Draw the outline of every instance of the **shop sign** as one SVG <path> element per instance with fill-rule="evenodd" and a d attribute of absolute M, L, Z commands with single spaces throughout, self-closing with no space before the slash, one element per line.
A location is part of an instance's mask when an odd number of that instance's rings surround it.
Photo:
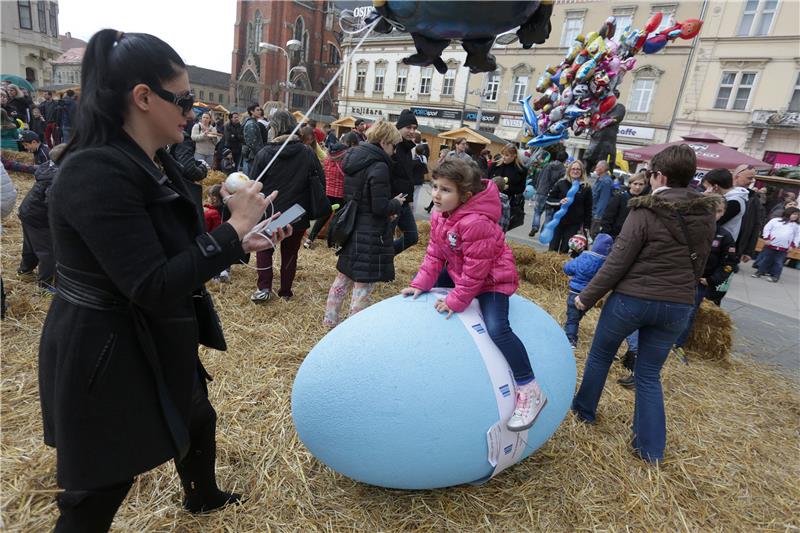
<path fill-rule="evenodd" d="M 374 116 L 378 117 L 383 116 L 383 110 L 376 109 L 363 106 L 351 106 L 351 113 L 356 115 L 367 116 Z"/>
<path fill-rule="evenodd" d="M 525 123 L 522 117 L 515 115 L 502 115 L 500 118 L 500 125 L 504 127 L 519 129 L 523 128 Z"/>
<path fill-rule="evenodd" d="M 448 109 L 417 107 L 410 107 L 415 116 L 423 118 L 435 118 L 449 120 L 461 120 L 461 111 Z"/>
<path fill-rule="evenodd" d="M 655 135 L 655 129 L 651 128 L 636 126 L 630 126 L 621 124 L 619 128 L 618 135 L 621 136 L 641 139 L 652 140 Z"/>
<path fill-rule="evenodd" d="M 481 124 L 498 124 L 500 117 L 499 113 L 493 112 L 482 112 L 481 117 Z M 478 117 L 478 111 L 466 111 L 464 117 L 464 121 L 476 121 Z"/>

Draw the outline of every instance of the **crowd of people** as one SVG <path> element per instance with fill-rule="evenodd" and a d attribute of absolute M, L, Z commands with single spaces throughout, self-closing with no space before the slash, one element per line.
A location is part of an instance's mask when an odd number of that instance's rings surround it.
<path fill-rule="evenodd" d="M 577 347 L 580 319 L 607 294 L 572 409 L 579 420 L 593 424 L 611 363 L 624 340 L 628 348 L 623 364 L 632 372 L 619 382 L 636 390 L 631 447 L 646 462 L 663 460 L 667 430 L 659 373 L 671 349 L 681 355 L 697 308 L 705 298 L 719 305 L 740 262 L 753 259 L 759 235 L 765 241 L 754 276 L 777 282 L 788 250 L 800 245 L 800 212 L 793 197 L 766 211 L 751 167 L 710 171 L 695 188 L 696 154 L 686 145 L 671 146 L 654 157 L 648 168 L 623 181 L 614 177 L 607 161 L 597 161 L 591 170 L 556 145 L 546 165 L 524 163 L 517 146 L 510 143 L 494 156 L 486 149 L 473 159 L 467 140 L 461 137 L 432 164 L 413 111 L 405 109 L 396 122 L 356 120 L 353 130 L 340 136 L 310 120 L 299 126 L 291 113 L 251 104 L 243 117 L 233 112 L 225 123 L 205 113 L 195 118 L 186 66 L 170 46 L 152 35 L 102 30 L 89 40 L 80 102 L 68 93 L 56 102 L 49 96 L 36 107 L 15 87 L 3 91 L 3 123 L 15 123 L 15 143 L 34 155 L 34 165 L 3 160 L 3 214 L 9 196 L 6 169 L 32 173 L 36 182 L 18 208 L 24 241 L 18 273 L 55 295 L 41 337 L 39 368 L 45 443 L 57 448 L 59 531 L 105 531 L 137 475 L 173 458 L 185 493 L 184 507 L 193 513 L 206 512 L 241 501 L 241 495 L 218 489 L 214 470 L 216 414 L 208 399 L 208 376 L 198 356 L 199 343 L 223 351 L 227 346 L 205 282 L 230 280 L 232 264 L 249 264 L 255 254 L 253 303 L 266 305 L 274 296 L 290 300 L 301 249 L 313 247 L 322 229 L 344 211 L 354 214 L 347 238 L 336 248 L 336 270 L 320 320 L 331 329 L 344 319 L 344 302 L 350 293 L 349 317 L 368 307 L 376 283 L 395 280 L 394 257 L 420 242 L 413 209 L 428 174 L 432 189 L 430 241 L 419 270 L 401 294 L 414 298 L 438 286 L 452 289 L 434 305 L 447 319 L 477 300 L 489 335 L 509 363 L 515 382 L 516 406 L 506 428 L 520 432 L 533 425 L 548 399 L 534 376 L 530 355 L 509 324 L 508 302 L 520 281 L 505 232 L 524 223 L 526 186 L 534 191 L 533 237 L 563 208 L 549 250 L 573 256 L 563 267 L 569 279 L 565 332 L 570 344 Z M 221 184 L 209 188 L 204 199 L 201 181 L 212 167 L 229 174 L 239 170 L 254 178 L 233 193 Z M 307 214 L 265 236 L 265 225 L 297 203 Z M 311 219 L 322 189 L 331 214 Z M 273 257 L 280 248 L 279 289 L 274 288 Z"/>

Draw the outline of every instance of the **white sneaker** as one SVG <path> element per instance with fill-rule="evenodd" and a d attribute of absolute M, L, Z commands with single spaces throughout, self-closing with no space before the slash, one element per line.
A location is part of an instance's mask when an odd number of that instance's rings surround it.
<path fill-rule="evenodd" d="M 511 417 L 507 423 L 507 428 L 511 431 L 518 432 L 526 430 L 530 428 L 543 408 L 547 404 L 547 399 L 537 382 L 534 380 L 524 385 L 516 385 L 516 403 L 515 410 Z"/>
<path fill-rule="evenodd" d="M 269 300 L 271 296 L 271 292 L 267 288 L 262 290 L 257 290 L 251 294 L 250 300 L 254 302 L 259 303 L 265 302 Z"/>

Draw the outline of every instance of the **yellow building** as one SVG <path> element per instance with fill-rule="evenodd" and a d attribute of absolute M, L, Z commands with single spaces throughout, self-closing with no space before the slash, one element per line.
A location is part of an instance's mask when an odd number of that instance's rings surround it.
<path fill-rule="evenodd" d="M 643 28 L 647 20 L 658 10 L 664 13 L 662 28 L 667 26 L 671 14 L 680 21 L 690 18 L 699 18 L 703 2 L 695 1 L 688 2 L 666 1 L 652 2 L 609 0 L 557 0 L 551 20 L 552 30 L 550 37 L 543 45 L 536 45 L 530 50 L 523 50 L 517 42 L 508 46 L 496 44 L 492 52 L 497 58 L 498 68 L 497 72 L 470 76 L 467 100 L 468 108 L 482 108 L 481 129 L 510 140 L 516 139 L 523 125 L 519 99 L 534 92 L 536 81 L 547 65 L 557 65 L 563 58 L 569 46 L 577 35 L 597 31 L 608 17 L 614 15 L 617 20 L 617 39 L 625 27 Z M 620 128 L 617 147 L 624 148 L 666 142 L 673 118 L 677 111 L 681 82 L 689 62 L 693 40 L 679 40 L 669 43 L 661 52 L 652 55 L 638 54 L 636 68 L 626 74 L 620 89 L 620 102 L 626 106 L 627 114 Z M 585 135 L 581 137 L 571 137 L 565 143 L 571 155 L 580 157 L 590 141 Z M 465 123 L 474 128 L 477 113 L 465 115 Z"/>
<path fill-rule="evenodd" d="M 726 143 L 752 156 L 779 165 L 800 163 L 800 3 L 796 0 L 759 0 L 737 1 L 708 0 L 704 17 L 705 21 L 671 136 L 672 141 L 691 131 L 706 131 L 724 139 Z"/>

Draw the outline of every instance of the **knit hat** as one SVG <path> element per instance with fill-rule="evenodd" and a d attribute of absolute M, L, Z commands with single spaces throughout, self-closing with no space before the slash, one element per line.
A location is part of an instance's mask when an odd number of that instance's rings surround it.
<path fill-rule="evenodd" d="M 40 140 L 39 136 L 36 132 L 29 130 L 23 130 L 20 135 L 19 140 L 24 143 L 27 143 L 35 141 L 39 142 Z"/>
<path fill-rule="evenodd" d="M 396 124 L 396 129 L 401 129 L 404 127 L 411 125 L 418 125 L 417 119 L 413 112 L 409 109 L 406 109 L 401 112 Z"/>
<path fill-rule="evenodd" d="M 348 147 L 345 143 L 338 142 L 336 143 L 330 147 L 329 152 L 331 153 L 335 153 L 344 151 L 348 149 Z"/>
<path fill-rule="evenodd" d="M 613 239 L 610 235 L 603 233 L 599 233 L 595 238 L 594 242 L 592 246 L 592 251 L 600 255 L 605 256 L 609 255 L 611 251 L 613 243 Z"/>

